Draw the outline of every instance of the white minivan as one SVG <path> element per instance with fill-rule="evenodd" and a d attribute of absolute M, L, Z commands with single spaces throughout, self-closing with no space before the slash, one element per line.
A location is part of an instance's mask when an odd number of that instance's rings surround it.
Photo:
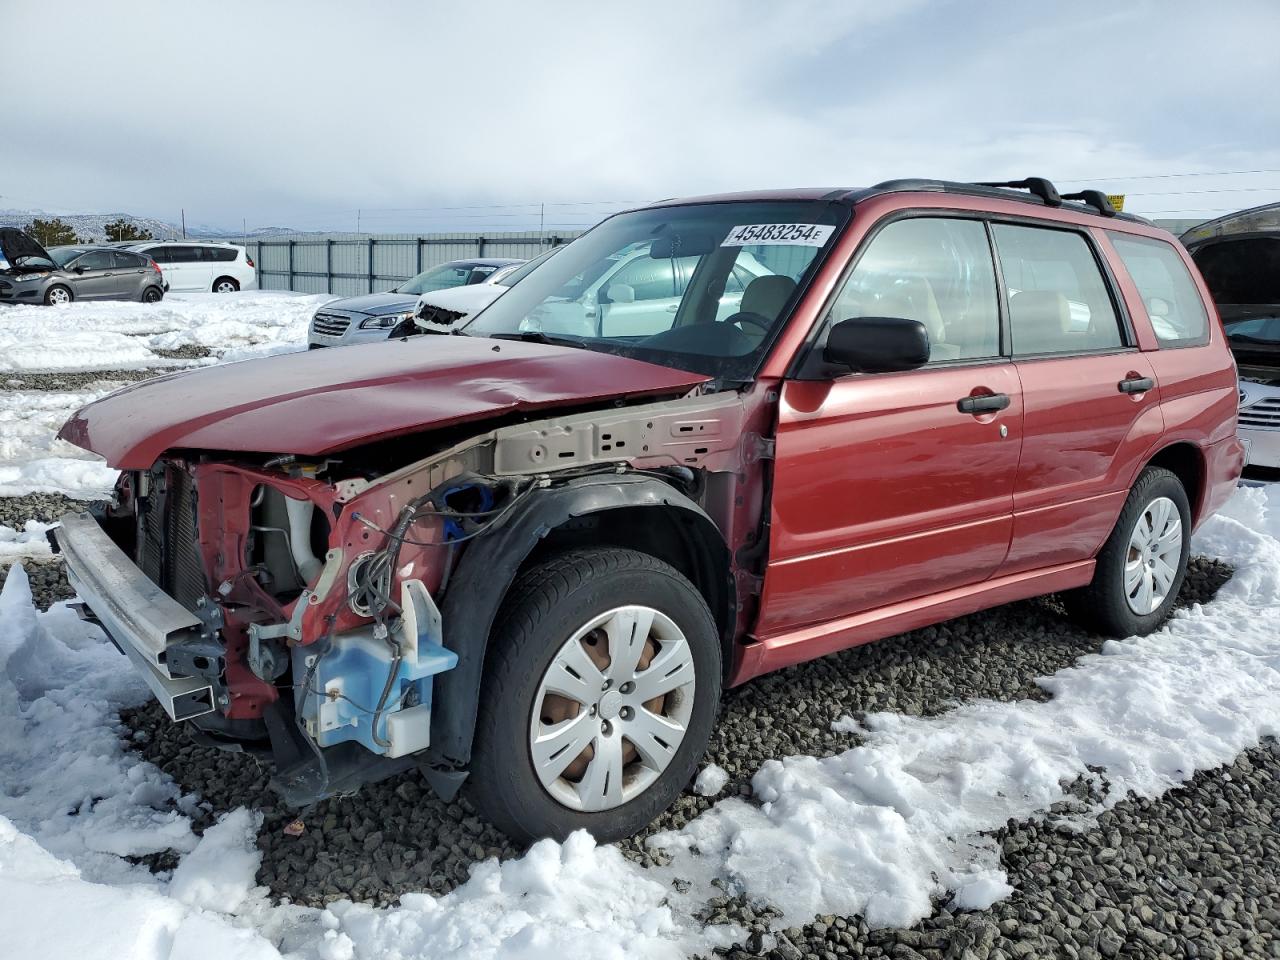
<path fill-rule="evenodd" d="M 228 293 L 243 290 L 256 290 L 258 286 L 255 265 L 243 247 L 225 242 L 174 240 L 170 241 L 147 241 L 129 245 L 128 249 L 148 255 L 160 266 L 171 292 L 203 292 Z"/>

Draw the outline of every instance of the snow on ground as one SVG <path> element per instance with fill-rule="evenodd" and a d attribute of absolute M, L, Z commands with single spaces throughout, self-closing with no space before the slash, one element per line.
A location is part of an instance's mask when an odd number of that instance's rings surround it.
<path fill-rule="evenodd" d="M 125 750 L 116 711 L 145 698 L 146 690 L 96 629 L 79 623 L 64 605 L 36 614 L 23 575 L 12 575 L 0 595 L 0 904 L 0 935 L 15 955 L 140 958 L 236 956 L 306 960 L 444 956 L 531 958 L 571 952 L 592 957 L 676 957 L 727 942 L 736 931 L 701 927 L 694 917 L 718 878 L 731 892 L 769 899 L 786 911 L 783 925 L 826 913 L 864 915 L 873 925 L 910 924 L 929 913 L 933 896 L 950 896 L 958 909 L 979 909 L 1010 892 L 994 845 L 983 835 L 1012 819 L 1046 816 L 1076 778 L 1090 779 L 1106 793 L 1105 807 L 1129 792 L 1152 798 L 1280 729 L 1280 486 L 1239 490 L 1226 511 L 1199 531 L 1196 550 L 1233 562 L 1237 573 L 1210 604 L 1182 612 L 1155 636 L 1116 642 L 1040 683 L 1054 695 L 1050 702 L 972 702 L 931 720 L 883 714 L 841 726 L 865 737 L 860 746 L 828 759 L 797 757 L 766 763 L 752 781 L 759 806 L 731 797 L 680 831 L 653 840 L 674 854 L 670 866 L 644 871 L 582 833 L 561 844 L 543 840 L 518 861 L 478 863 L 469 881 L 444 898 L 410 894 L 394 909 L 340 902 L 323 911 L 269 903 L 255 883 L 257 818 L 247 810 L 232 811 L 197 841 L 186 818 L 199 799 L 181 795 L 168 776 Z M 120 858 L 165 850 L 183 854 L 171 877 Z M 1089 815 L 1076 813 L 1062 827 L 1087 830 Z M 675 878 L 690 882 L 687 893 L 676 893 Z"/>
<path fill-rule="evenodd" d="M 168 297 L 159 304 L 119 302 L 79 302 L 60 307 L 18 305 L 0 308 L 0 374 L 63 373 L 183 366 L 241 359 L 305 348 L 307 325 L 315 308 L 333 297 L 272 292 L 248 292 L 224 295 L 196 294 Z M 117 474 L 88 452 L 54 438 L 58 428 L 76 409 L 121 384 L 104 381 L 79 392 L 0 390 L 0 496 L 16 496 L 36 492 L 62 492 L 79 499 L 97 499 L 109 493 Z M 209 360 L 170 360 L 155 351 L 200 346 L 210 350 Z"/>
<path fill-rule="evenodd" d="M 96 455 L 56 438 L 57 429 L 80 407 L 108 393 L 120 384 L 104 382 L 87 391 L 10 391 L 0 392 L 0 496 L 17 496 L 35 492 L 63 492 L 72 497 L 90 499 L 106 496 L 114 483 L 117 472 L 107 467 Z"/>
<path fill-rule="evenodd" d="M 125 370 L 186 364 L 167 359 L 154 351 L 196 346 L 207 348 L 214 357 L 238 359 L 305 345 L 307 324 L 315 307 L 334 298 L 328 295 L 306 295 L 261 291 L 219 295 L 174 294 L 155 304 L 116 301 L 78 302 L 59 307 L 16 305 L 0 309 L 0 373 L 114 370 Z"/>
<path fill-rule="evenodd" d="M 53 525 L 29 519 L 21 530 L 0 524 L 0 564 L 17 558 L 42 558 L 50 556 L 51 550 L 45 534 Z"/>

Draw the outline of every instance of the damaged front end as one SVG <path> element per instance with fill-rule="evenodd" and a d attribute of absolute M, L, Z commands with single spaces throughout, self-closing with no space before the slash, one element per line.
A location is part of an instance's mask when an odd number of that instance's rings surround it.
<path fill-rule="evenodd" d="M 272 784 L 292 805 L 303 806 L 418 765 L 447 797 L 464 775 L 489 624 L 518 564 L 557 530 L 566 538 L 591 535 L 592 511 L 623 504 L 678 508 L 687 516 L 688 552 L 716 551 L 703 576 L 708 594 L 719 592 L 726 637 L 736 633 L 739 597 L 758 592 L 758 573 L 732 560 L 728 543 L 744 547 L 743 558 L 760 557 L 761 471 L 752 465 L 769 452 L 758 431 L 762 406 L 747 396 L 728 391 L 518 423 L 483 433 L 398 468 L 384 450 L 355 451 L 342 461 L 287 455 L 254 462 L 172 452 L 149 469 L 124 472 L 111 503 L 90 514 L 69 515 L 55 536 L 84 607 L 140 671 L 172 719 L 189 723 L 201 743 L 270 757 L 276 769 Z M 443 691 L 448 716 L 442 720 L 434 702 Z"/>

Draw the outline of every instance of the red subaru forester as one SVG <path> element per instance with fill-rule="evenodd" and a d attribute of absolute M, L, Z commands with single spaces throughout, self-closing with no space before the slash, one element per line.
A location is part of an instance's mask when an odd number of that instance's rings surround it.
<path fill-rule="evenodd" d="M 1105 634 L 1146 634 L 1167 617 L 1184 576 L 1191 530 L 1226 500 L 1242 467 L 1235 368 L 1211 300 L 1188 255 L 1169 234 L 1136 217 L 1119 215 L 1093 190 L 1062 197 L 1046 179 L 999 184 L 897 180 L 866 189 L 789 190 L 672 201 L 613 216 L 550 258 L 460 331 L 230 364 L 132 385 L 79 411 L 59 434 L 123 470 L 113 501 L 65 519 L 56 537 L 87 611 L 133 661 L 170 714 L 204 743 L 254 751 L 275 762 L 277 789 L 299 806 L 415 766 L 446 798 L 465 785 L 477 806 L 513 837 L 563 836 L 577 827 L 611 839 L 640 829 L 687 785 L 709 738 L 722 688 L 809 658 L 1015 599 L 1060 591 L 1072 613 Z"/>

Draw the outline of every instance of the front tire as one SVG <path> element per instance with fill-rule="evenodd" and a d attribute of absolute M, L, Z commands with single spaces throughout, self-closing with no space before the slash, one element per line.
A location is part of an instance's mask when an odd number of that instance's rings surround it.
<path fill-rule="evenodd" d="M 1146 467 L 1134 485 L 1110 537 L 1098 555 L 1093 581 L 1087 586 L 1062 597 L 1072 618 L 1102 633 L 1120 637 L 1149 634 L 1169 617 L 1184 579 L 1190 550 L 1191 515 L 1185 488 L 1175 474 L 1161 467 Z"/>
<path fill-rule="evenodd" d="M 45 305 L 60 305 L 70 303 L 74 300 L 74 296 L 72 292 L 68 287 L 59 284 L 50 287 L 46 292 L 44 298 Z"/>
<path fill-rule="evenodd" d="M 240 287 L 239 283 L 234 278 L 228 277 L 220 277 L 213 283 L 212 290 L 213 293 L 230 293 L 239 291 Z"/>
<path fill-rule="evenodd" d="M 562 839 L 576 829 L 586 829 L 602 842 L 634 835 L 670 805 L 688 783 L 704 753 L 716 715 L 721 688 L 721 658 L 717 627 L 704 598 L 680 572 L 650 555 L 619 548 L 592 548 L 569 551 L 528 570 L 512 587 L 493 631 L 479 706 L 468 794 L 479 811 L 515 840 L 529 842 L 546 836 Z"/>

